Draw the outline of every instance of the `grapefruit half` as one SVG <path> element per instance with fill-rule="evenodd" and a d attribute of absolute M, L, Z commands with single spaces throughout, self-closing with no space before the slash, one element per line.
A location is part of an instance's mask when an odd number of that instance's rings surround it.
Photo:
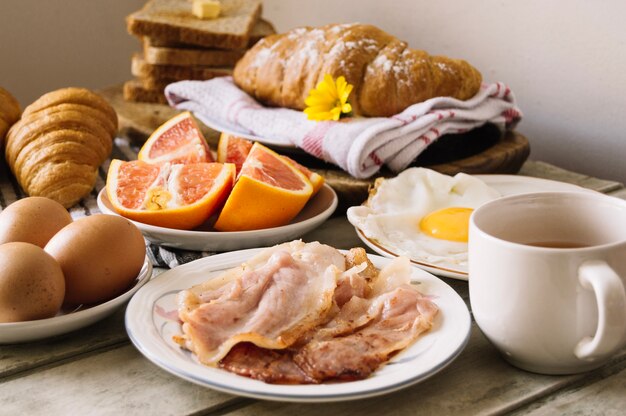
<path fill-rule="evenodd" d="M 253 142 L 237 136 L 231 135 L 227 133 L 221 133 L 217 151 L 217 161 L 223 163 L 234 163 L 237 168 L 237 174 L 239 174 L 241 168 L 253 145 Z M 317 193 L 324 183 L 324 178 L 320 175 L 310 170 L 287 156 L 280 155 L 288 161 L 304 174 L 309 180 L 313 187 L 313 195 Z"/>
<path fill-rule="evenodd" d="M 172 164 L 176 164 L 213 162 L 214 159 L 206 140 L 203 135 L 197 123 L 190 112 L 184 112 L 172 118 L 156 129 L 143 145 L 138 154 L 138 159 L 149 163 L 160 164 L 168 162 Z"/>
<path fill-rule="evenodd" d="M 232 188 L 235 176 L 235 168 L 234 164 L 209 163 L 175 164 L 164 163 L 160 165 L 150 164 L 140 160 L 130 161 L 113 160 L 109 168 L 106 186 L 107 195 L 116 212 L 128 219 L 157 226 L 178 229 L 192 229 L 202 224 L 222 205 Z"/>
<path fill-rule="evenodd" d="M 240 231 L 275 227 L 287 224 L 299 213 L 309 199 L 313 192 L 313 188 L 307 177 L 290 163 L 278 154 L 259 143 L 254 143 L 242 167 L 234 187 L 223 208 L 215 224 L 216 229 L 222 231 Z"/>
<path fill-rule="evenodd" d="M 227 133 L 221 133 L 217 150 L 217 161 L 223 163 L 234 163 L 237 169 L 237 174 L 239 173 L 243 164 L 253 145 L 253 142 Z"/>

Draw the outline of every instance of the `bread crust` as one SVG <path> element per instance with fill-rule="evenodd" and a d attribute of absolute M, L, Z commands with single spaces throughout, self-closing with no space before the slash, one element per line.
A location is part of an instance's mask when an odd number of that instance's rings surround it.
<path fill-rule="evenodd" d="M 18 120 L 20 117 L 21 112 L 19 103 L 15 97 L 10 93 L 6 90 L 0 87 L 0 116 L 3 120 L 9 124 L 11 124 Z"/>
<path fill-rule="evenodd" d="M 124 83 L 123 90 L 124 100 L 129 101 L 142 102 L 158 104 L 167 104 L 167 100 L 163 92 L 163 89 L 150 89 L 143 86 L 141 81 L 137 79 L 133 79 Z"/>
<path fill-rule="evenodd" d="M 18 154 L 31 142 L 37 139 L 40 135 L 62 129 L 70 129 L 90 133 L 101 139 L 100 146 L 102 150 L 102 154 L 109 155 L 112 148 L 112 138 L 96 119 L 86 114 L 75 111 L 64 111 L 40 117 L 36 115 L 24 117 L 11 128 L 7 137 L 6 156 L 7 161 L 12 169 L 16 168 L 15 163 Z"/>
<path fill-rule="evenodd" d="M 154 65 L 147 63 L 140 54 L 134 54 L 132 59 L 131 68 L 131 73 L 135 76 L 148 81 L 143 85 L 147 88 L 157 88 L 164 84 L 184 80 L 205 80 L 214 78 L 220 76 L 232 75 L 232 68 L 220 68 L 201 66 L 162 65 Z"/>
<path fill-rule="evenodd" d="M 16 98 L 6 90 L 0 87 L 0 148 L 4 148 L 4 139 L 8 131 L 13 124 L 19 120 L 21 113 L 20 105 Z"/>
<path fill-rule="evenodd" d="M 241 50 L 198 49 L 193 48 L 158 47 L 152 46 L 147 42 L 144 42 L 144 58 L 146 63 L 156 65 L 167 65 L 190 66 L 195 65 L 215 67 L 227 66 L 233 67 L 239 59 L 244 55 L 245 51 Z"/>
<path fill-rule="evenodd" d="M 45 149 L 53 149 L 55 155 L 59 155 L 63 158 L 67 158 L 71 160 L 80 160 L 84 163 L 94 166 L 100 166 L 108 155 L 102 145 L 101 139 L 92 133 L 68 129 L 63 129 L 48 132 L 39 136 L 25 146 L 17 156 L 14 163 L 14 170 L 21 175 L 25 186 L 29 183 L 26 179 L 30 176 L 26 170 L 26 165 L 30 164 L 36 160 L 38 151 Z"/>
<path fill-rule="evenodd" d="M 359 24 L 329 25 L 319 28 L 303 27 L 281 34 L 268 36 L 260 41 L 246 53 L 236 66 L 233 74 L 235 82 L 240 88 L 267 105 L 285 107 L 301 110 L 305 108 L 305 100 L 311 90 L 328 74 L 334 77 L 344 76 L 347 82 L 354 86 L 350 99 L 354 114 L 365 116 L 380 116 L 387 117 L 399 113 L 411 105 L 438 96 L 449 96 L 463 100 L 469 99 L 478 92 L 482 81 L 481 73 L 464 60 L 429 55 L 426 51 L 412 49 L 404 42 L 371 25 Z"/>
<path fill-rule="evenodd" d="M 117 116 L 114 109 L 101 97 L 91 91 L 80 88 L 66 88 L 46 94 L 26 108 L 21 119 L 11 127 L 8 133 L 5 154 L 6 159 L 19 184 L 28 195 L 49 197 L 69 208 L 90 192 L 95 184 L 99 167 L 109 155 L 112 149 L 112 140 L 117 131 Z"/>
<path fill-rule="evenodd" d="M 129 33 L 140 37 L 147 36 L 153 39 L 160 41 L 225 49 L 244 49 L 248 44 L 251 32 L 261 13 L 261 0 L 221 0 L 221 8 L 220 17 L 216 19 L 199 19 L 191 13 L 191 6 L 188 0 L 149 0 L 141 10 L 132 14 L 127 17 L 127 28 Z"/>
<path fill-rule="evenodd" d="M 23 116 L 27 116 L 48 108 L 62 104 L 76 104 L 91 107 L 104 113 L 116 127 L 118 123 L 117 114 L 111 105 L 103 98 L 97 94 L 85 88 L 69 87 L 53 91 L 45 94 L 24 109 Z"/>
<path fill-rule="evenodd" d="M 78 112 L 84 114 L 92 119 L 102 126 L 105 129 L 109 136 L 115 136 L 118 129 L 117 120 L 116 116 L 114 119 L 106 112 L 99 108 L 83 104 L 67 103 L 63 103 L 46 107 L 36 112 L 25 115 L 24 118 L 27 118 L 31 120 L 48 116 L 57 113 L 62 113 L 68 111 Z"/>
<path fill-rule="evenodd" d="M 207 49 L 207 47 L 195 45 L 179 43 L 165 39 L 150 38 L 149 36 L 144 36 L 143 41 L 145 46 L 161 48 L 171 48 L 202 51 L 219 51 L 223 49 Z M 259 40 L 276 32 L 275 28 L 272 23 L 262 18 L 259 18 L 253 27 L 247 46 L 247 49 L 255 45 Z M 245 53 L 245 49 L 241 49 L 237 52 Z"/>

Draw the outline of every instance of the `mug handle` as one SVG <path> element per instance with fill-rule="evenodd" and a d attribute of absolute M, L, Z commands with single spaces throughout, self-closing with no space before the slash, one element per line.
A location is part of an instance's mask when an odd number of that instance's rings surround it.
<path fill-rule="evenodd" d="M 574 352 L 578 358 L 590 361 L 606 356 L 616 351 L 620 346 L 622 339 L 626 333 L 626 291 L 620 278 L 606 262 L 598 260 L 592 260 L 584 263 L 580 266 L 578 276 L 582 287 L 593 291 L 596 297 L 598 308 L 598 326 L 594 337 L 584 337 L 577 345 Z"/>

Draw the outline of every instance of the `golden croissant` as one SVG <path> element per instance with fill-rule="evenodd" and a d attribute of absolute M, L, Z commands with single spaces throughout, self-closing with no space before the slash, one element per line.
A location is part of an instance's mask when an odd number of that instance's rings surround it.
<path fill-rule="evenodd" d="M 441 56 L 431 56 L 426 52 L 409 48 L 407 44 L 371 25 L 359 24 L 329 25 L 319 28 L 304 27 L 264 38 L 251 48 L 237 64 L 234 70 L 234 81 L 243 90 L 264 104 L 301 110 L 305 109 L 305 100 L 311 90 L 328 74 L 335 78 L 342 76 L 354 87 L 349 99 L 355 114 L 365 116 L 391 116 L 402 111 L 411 105 L 437 96 L 448 96 L 463 100 L 469 99 L 477 93 L 482 81 L 481 73 L 465 61 Z"/>
<path fill-rule="evenodd" d="M 29 196 L 44 196 L 55 200 L 68 208 L 92 191 L 96 181 L 99 167 L 111 153 L 113 137 L 116 133 L 118 120 L 115 110 L 101 97 L 92 91 L 81 88 L 64 88 L 44 95 L 25 109 L 20 120 L 11 127 L 6 138 L 5 156 L 8 164 L 20 185 Z"/>

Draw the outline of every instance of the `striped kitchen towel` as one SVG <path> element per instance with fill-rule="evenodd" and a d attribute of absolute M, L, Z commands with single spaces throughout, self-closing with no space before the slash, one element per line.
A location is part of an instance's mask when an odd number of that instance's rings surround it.
<path fill-rule="evenodd" d="M 463 101 L 448 97 L 436 97 L 413 105 L 393 117 L 355 117 L 332 121 L 316 122 L 308 120 L 304 112 L 283 108 L 271 108 L 263 106 L 235 85 L 231 77 L 220 77 L 205 81 L 182 81 L 170 84 L 164 90 L 171 106 L 191 111 L 204 123 L 219 130 L 241 135 L 269 139 L 275 144 L 299 147 L 318 158 L 337 165 L 356 178 L 366 178 L 376 174 L 384 164 L 394 172 L 402 171 L 426 148 L 444 134 L 462 133 L 481 126 L 488 122 L 502 129 L 513 129 L 523 115 L 516 104 L 513 92 L 505 84 L 499 83 L 484 84 L 476 95 L 470 99 Z"/>
<path fill-rule="evenodd" d="M 171 268 L 215 253 L 189 251 L 164 247 L 151 244 L 146 241 L 147 254 L 154 266 Z M 107 159 L 99 169 L 95 187 L 90 194 L 68 210 L 74 220 L 86 216 L 100 213 L 97 203 L 97 194 L 105 187 L 107 171 L 111 160 Z M 6 164 L 3 160 L 0 164 L 0 210 L 26 195 L 19 185 Z M 113 145 L 111 159 L 131 160 L 136 159 L 139 148 L 130 144 L 127 139 L 116 138 Z"/>

